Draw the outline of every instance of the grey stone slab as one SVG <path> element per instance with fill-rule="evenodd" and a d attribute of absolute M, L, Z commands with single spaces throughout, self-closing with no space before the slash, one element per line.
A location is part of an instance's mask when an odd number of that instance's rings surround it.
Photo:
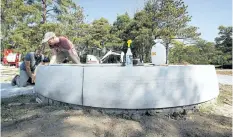
<path fill-rule="evenodd" d="M 1 90 L 1 98 L 8 98 L 14 96 L 29 94 L 33 94 L 33 88 L 34 88 L 33 86 L 21 87 L 16 86 L 12 86 L 11 83 L 2 83 L 0 84 Z"/>
<path fill-rule="evenodd" d="M 139 67 L 134 67 L 130 68 L 124 67 L 99 67 L 85 68 L 84 71 L 83 98 L 83 105 L 87 106 L 109 108 L 137 109 L 154 108 L 161 108 L 181 106 L 200 103 L 206 101 L 210 100 L 218 96 L 219 92 L 219 88 L 218 84 L 217 77 L 214 66 L 204 65 L 192 65 L 190 66 L 161 66 Z"/>
<path fill-rule="evenodd" d="M 35 92 L 36 92 L 48 98 L 67 103 L 73 104 L 82 105 L 82 92 L 83 72 L 83 67 L 77 66 L 39 66 L 37 70 L 36 83 L 35 88 Z"/>

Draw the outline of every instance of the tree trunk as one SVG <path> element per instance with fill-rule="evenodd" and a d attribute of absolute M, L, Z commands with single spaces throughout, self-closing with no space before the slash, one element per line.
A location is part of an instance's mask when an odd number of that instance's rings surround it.
<path fill-rule="evenodd" d="M 46 46 L 44 42 L 41 46 L 41 50 L 44 55 L 45 52 L 45 46 Z"/>
<path fill-rule="evenodd" d="M 144 46 L 145 46 L 143 42 L 142 48 L 141 59 L 141 61 L 145 62 L 144 61 Z"/>
<path fill-rule="evenodd" d="M 42 0 L 42 6 L 43 12 L 42 16 L 43 20 L 42 23 L 43 25 L 46 21 L 46 14 L 47 10 L 46 7 L 47 9 L 46 0 Z"/>
<path fill-rule="evenodd" d="M 169 43 L 166 43 L 165 48 L 166 46 L 166 64 L 170 63 L 169 62 L 168 60 L 169 48 Z"/>

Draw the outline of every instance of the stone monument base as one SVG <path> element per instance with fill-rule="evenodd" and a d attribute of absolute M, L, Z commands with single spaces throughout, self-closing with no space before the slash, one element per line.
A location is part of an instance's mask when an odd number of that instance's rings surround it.
<path fill-rule="evenodd" d="M 201 107 L 209 104 L 213 104 L 216 102 L 216 98 L 213 99 L 206 102 L 201 103 L 192 105 L 176 107 L 167 108 L 151 109 L 117 109 L 103 108 L 86 106 L 71 104 L 58 101 L 45 97 L 37 93 L 35 93 L 36 97 L 36 101 L 41 104 L 52 106 L 65 106 L 69 108 L 69 109 L 78 110 L 84 110 L 89 113 L 92 114 L 98 115 L 101 114 L 111 115 L 124 118 L 127 119 L 131 119 L 135 120 L 140 119 L 141 116 L 146 116 L 144 115 L 151 116 L 164 115 L 175 119 L 180 118 L 181 118 L 186 115 L 189 114 L 196 112 L 198 112 Z"/>

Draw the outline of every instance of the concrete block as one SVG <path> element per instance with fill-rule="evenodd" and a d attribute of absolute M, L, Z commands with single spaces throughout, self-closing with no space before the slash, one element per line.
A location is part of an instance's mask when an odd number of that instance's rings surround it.
<path fill-rule="evenodd" d="M 178 66 L 174 65 L 170 66 L 142 66 L 129 68 L 116 65 L 107 66 L 103 65 L 99 66 L 95 65 L 90 66 L 86 65 L 54 65 L 52 66 L 40 66 L 37 71 L 37 76 L 36 81 L 35 92 L 45 97 L 64 103 L 94 107 L 117 109 L 149 109 L 162 108 L 181 107 L 205 102 L 217 97 L 219 93 L 219 89 L 216 72 L 214 66 L 208 65 L 198 65 Z M 48 99 L 44 98 L 40 98 L 45 102 L 49 103 Z"/>
<path fill-rule="evenodd" d="M 131 119 L 135 120 L 136 121 L 140 120 L 141 116 L 140 114 L 132 114 Z"/>
<path fill-rule="evenodd" d="M 48 104 L 48 98 L 45 97 L 39 94 L 37 95 L 38 97 L 37 96 L 38 100 L 37 98 L 39 104 L 40 103 Z"/>
<path fill-rule="evenodd" d="M 14 96 L 25 95 L 29 95 L 33 94 L 33 86 L 21 87 L 16 86 L 12 86 L 11 83 L 2 83 L 0 84 L 1 88 L 1 98 L 8 98 Z"/>
<path fill-rule="evenodd" d="M 37 96 L 36 101 L 36 102 L 40 104 L 44 102 L 39 98 Z"/>
<path fill-rule="evenodd" d="M 123 67 L 116 67 L 112 66 L 108 67 L 85 67 L 84 72 L 83 95 L 83 105 L 87 106 L 108 108 L 129 109 L 161 108 L 167 108 L 186 105 L 195 104 L 206 101 L 218 96 L 219 92 L 217 77 L 214 66 L 208 65 L 192 65 L 188 66 L 166 66 L 144 67 L 135 67 L 131 68 Z"/>
<path fill-rule="evenodd" d="M 52 99 L 48 99 L 48 103 L 49 105 L 53 105 L 53 100 Z"/>
<path fill-rule="evenodd" d="M 83 71 L 83 67 L 79 66 L 39 66 L 37 70 L 37 75 L 36 79 L 35 92 L 36 92 L 44 96 L 55 100 L 72 104 L 82 105 L 82 91 Z"/>
<path fill-rule="evenodd" d="M 61 106 L 61 102 L 59 101 L 53 100 L 53 105 L 59 106 L 60 104 Z"/>

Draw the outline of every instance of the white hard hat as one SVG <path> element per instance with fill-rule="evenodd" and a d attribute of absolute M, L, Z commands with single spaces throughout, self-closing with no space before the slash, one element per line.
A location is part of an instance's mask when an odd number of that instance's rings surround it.
<path fill-rule="evenodd" d="M 54 34 L 56 33 L 51 32 L 47 32 L 45 35 L 43 41 L 42 39 L 42 43 L 45 43 L 46 42 L 53 37 L 57 36 Z"/>

